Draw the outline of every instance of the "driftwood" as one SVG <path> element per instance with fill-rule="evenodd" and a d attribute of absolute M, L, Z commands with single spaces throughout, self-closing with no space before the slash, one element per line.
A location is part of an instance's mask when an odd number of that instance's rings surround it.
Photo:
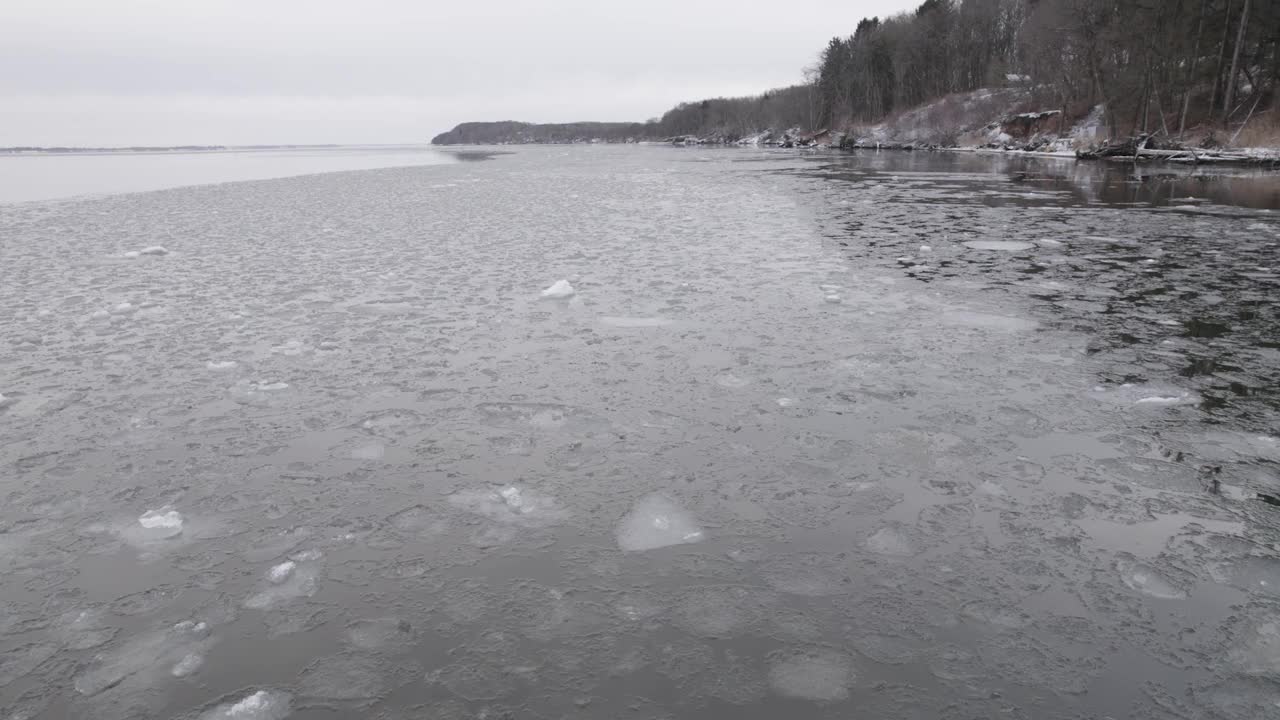
<path fill-rule="evenodd" d="M 1260 157 L 1224 150 L 1185 147 L 1177 143 L 1147 135 L 1140 135 L 1078 153 L 1080 159 L 1100 159 L 1125 162 L 1145 162 L 1155 161 L 1198 164 L 1280 165 L 1280 159 Z"/>

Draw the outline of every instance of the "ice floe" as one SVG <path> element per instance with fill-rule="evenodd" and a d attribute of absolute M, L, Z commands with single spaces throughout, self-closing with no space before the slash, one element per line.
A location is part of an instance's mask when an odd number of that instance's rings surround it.
<path fill-rule="evenodd" d="M 994 251 L 1022 251 L 1029 250 L 1035 247 L 1034 243 L 1019 241 L 981 240 L 975 240 L 961 243 L 966 247 L 977 250 Z"/>
<path fill-rule="evenodd" d="M 769 682 L 774 691 L 783 696 L 821 702 L 834 702 L 848 699 L 855 676 L 853 664 L 849 656 L 834 650 L 823 648 L 808 648 L 799 650 L 777 652 L 770 656 Z"/>
<path fill-rule="evenodd" d="M 282 720 L 290 714 L 292 697 L 288 692 L 269 690 L 259 690 L 237 701 L 221 704 L 200 715 L 198 720 Z"/>
<path fill-rule="evenodd" d="M 699 542 L 704 539 L 704 531 L 692 514 L 662 494 L 654 493 L 639 500 L 621 520 L 616 529 L 617 542 L 623 551 L 645 551 L 675 545 Z"/>
<path fill-rule="evenodd" d="M 138 524 L 147 529 L 178 530 L 180 531 L 183 525 L 183 516 L 178 512 L 170 508 L 165 508 L 160 510 L 148 510 L 139 517 Z"/>
<path fill-rule="evenodd" d="M 267 579 L 271 582 L 277 584 L 284 583 L 297 567 L 297 562 L 291 560 L 276 565 L 269 569 L 267 575 Z"/>
<path fill-rule="evenodd" d="M 576 292 L 573 286 L 566 280 L 562 279 L 557 281 L 541 292 L 541 297 L 551 299 L 560 299 L 572 297 Z"/>
<path fill-rule="evenodd" d="M 290 563 L 273 566 L 268 572 L 266 578 L 267 583 L 265 587 L 249 596 L 244 602 L 244 606 L 251 609 L 267 609 L 300 598 L 313 596 L 317 589 L 318 567 L 310 564 L 299 564 L 291 568 L 279 579 L 281 574 L 280 569 Z"/>
<path fill-rule="evenodd" d="M 505 523 L 532 525 L 552 524 L 564 518 L 567 514 L 564 508 L 555 498 L 521 486 L 513 485 L 493 490 L 483 490 L 461 491 L 448 497 L 450 504 L 472 513 Z"/>

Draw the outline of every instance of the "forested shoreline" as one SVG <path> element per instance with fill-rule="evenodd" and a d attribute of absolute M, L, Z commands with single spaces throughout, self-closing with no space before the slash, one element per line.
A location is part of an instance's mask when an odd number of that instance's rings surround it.
<path fill-rule="evenodd" d="M 1055 119 L 1030 129 L 1039 134 L 1067 136 L 1074 126 L 1090 118 L 1099 127 L 1090 140 L 1150 135 L 1206 145 L 1280 146 L 1280 0 L 926 0 L 913 11 L 885 18 L 865 18 L 849 34 L 834 37 L 805 72 L 806 83 L 748 97 L 708 99 L 681 104 L 645 123 L 580 123 L 545 125 L 521 123 L 466 123 L 433 139 L 434 144 L 679 140 L 733 142 L 771 132 L 780 139 L 785 131 L 811 138 L 821 131 L 839 132 L 852 143 L 864 138 L 890 141 L 907 114 L 919 125 L 922 106 L 938 145 L 956 144 L 959 135 L 985 124 L 992 138 L 1001 139 L 1001 121 L 1027 112 Z M 973 109 L 971 98 L 990 98 L 982 89 L 999 90 L 1003 106 Z M 963 113 L 996 113 L 978 123 Z"/>

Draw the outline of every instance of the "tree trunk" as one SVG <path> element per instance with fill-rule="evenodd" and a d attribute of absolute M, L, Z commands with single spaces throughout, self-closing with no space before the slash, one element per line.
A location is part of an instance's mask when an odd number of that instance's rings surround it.
<path fill-rule="evenodd" d="M 1186 120 L 1190 101 L 1195 81 L 1195 75 L 1198 63 L 1200 45 L 1202 37 L 1206 8 L 1209 0 L 1202 0 L 1195 39 L 1193 44 L 1192 59 L 1188 74 L 1184 93 L 1183 104 L 1179 119 L 1178 130 L 1178 138 L 1182 139 L 1185 132 Z"/>
<path fill-rule="evenodd" d="M 1244 0 L 1231 67 L 1228 77 L 1222 116 L 1222 123 L 1225 128 L 1231 113 L 1234 100 L 1241 51 L 1245 40 L 1251 0 Z"/>
<path fill-rule="evenodd" d="M 1232 4 L 1232 0 L 1228 0 L 1224 17 L 1222 38 L 1220 42 L 1219 55 L 1214 75 L 1214 86 L 1209 111 L 1211 117 L 1217 108 L 1218 102 L 1221 97 L 1220 92 L 1223 88 L 1223 74 L 1228 48 Z"/>

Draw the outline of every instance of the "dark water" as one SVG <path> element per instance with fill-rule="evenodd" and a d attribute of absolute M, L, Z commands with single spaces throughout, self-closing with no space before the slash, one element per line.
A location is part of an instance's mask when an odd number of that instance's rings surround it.
<path fill-rule="evenodd" d="M 1274 177 L 1134 179 L 1121 167 L 951 154 L 809 155 L 636 148 L 531 148 L 483 162 L 320 175 L 1 208 L 0 359 L 0 695 L 6 718 L 778 718 L 1080 718 L 1262 718 L 1280 711 L 1280 508 L 1280 368 L 1276 312 L 1280 237 Z M 570 299 L 541 299 L 539 291 L 564 278 L 577 290 Z"/>

